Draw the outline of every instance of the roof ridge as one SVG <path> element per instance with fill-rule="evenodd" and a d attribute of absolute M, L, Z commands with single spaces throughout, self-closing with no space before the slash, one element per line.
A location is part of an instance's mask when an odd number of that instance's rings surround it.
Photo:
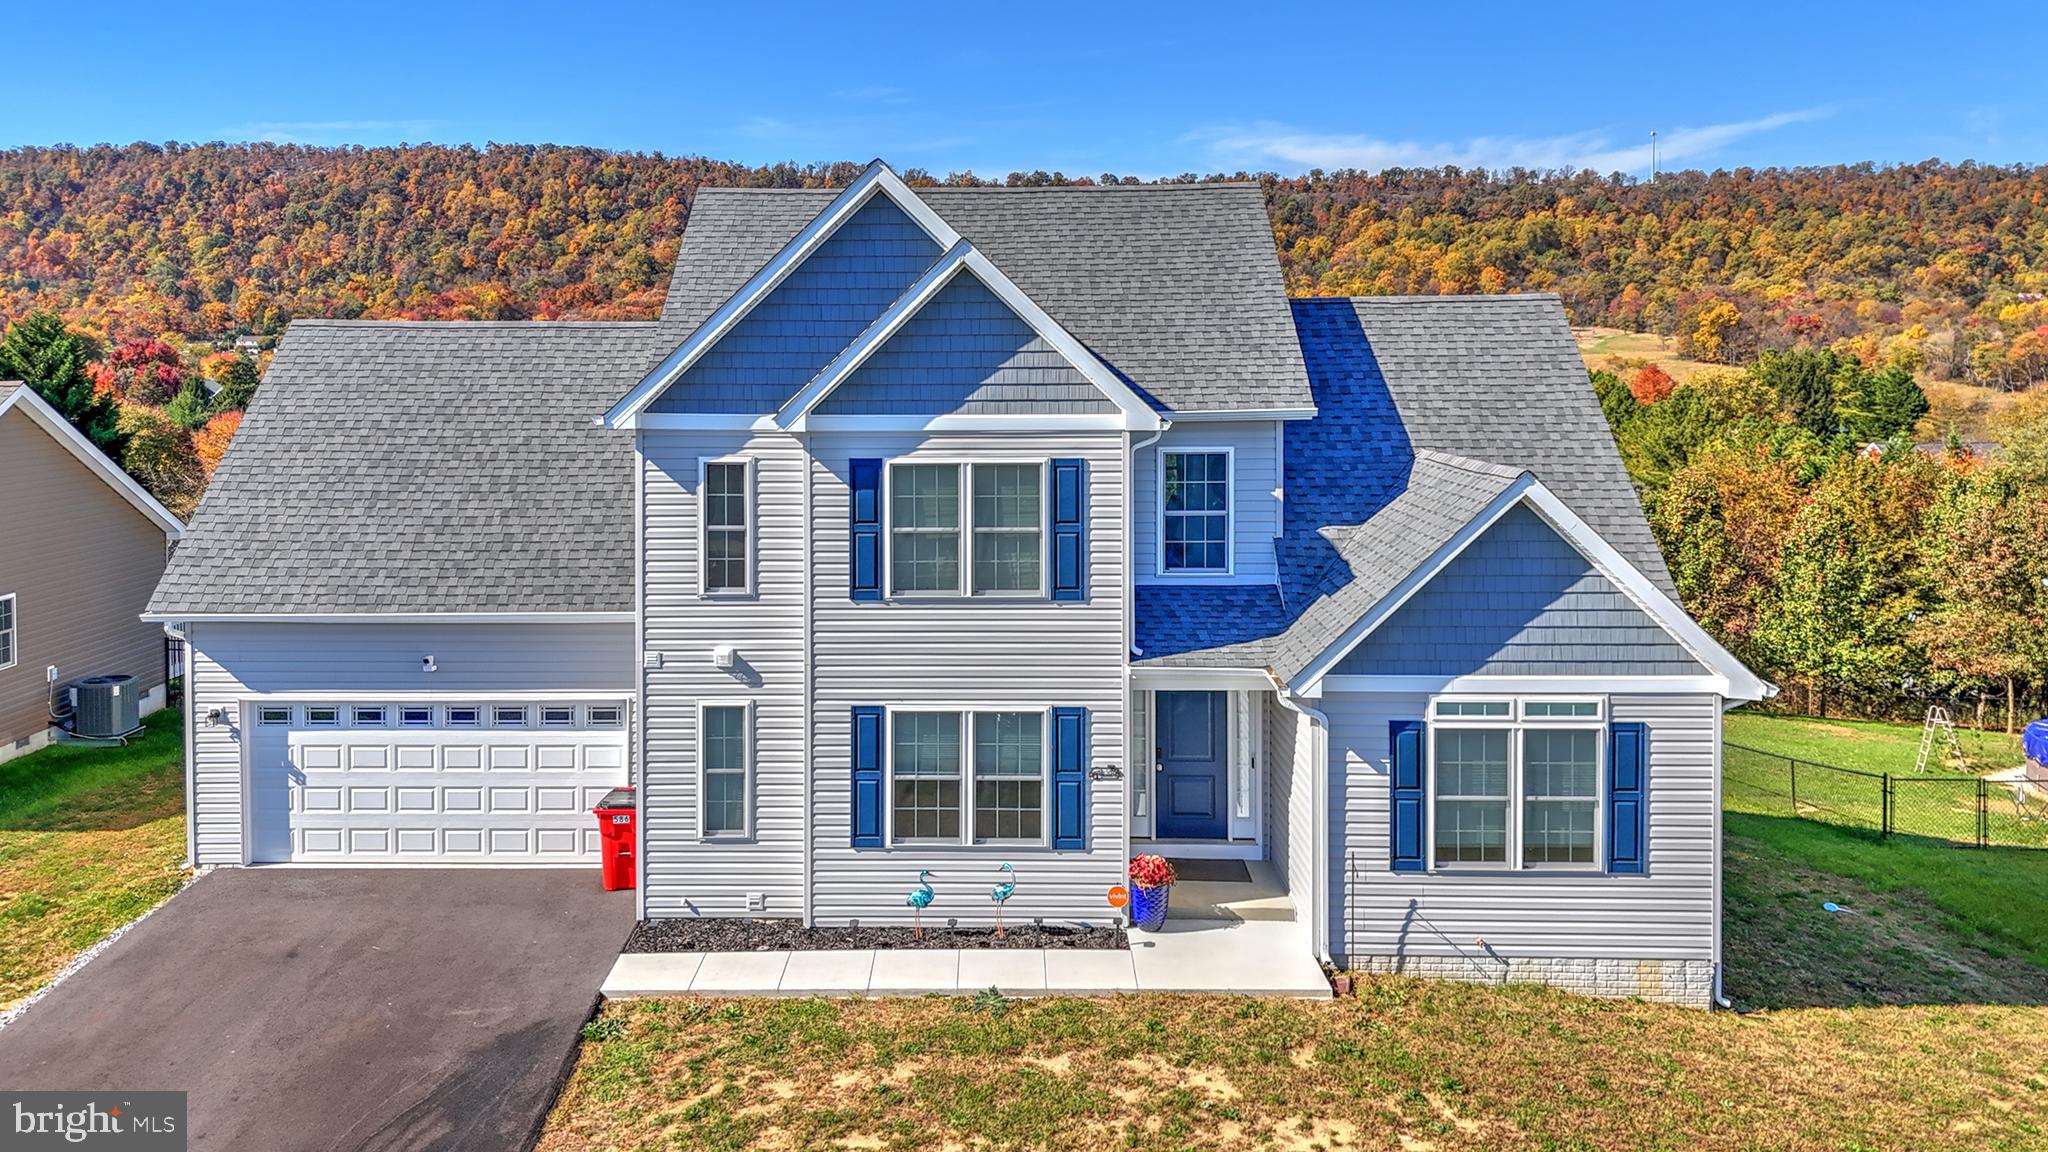
<path fill-rule="evenodd" d="M 1418 447 L 1414 449 L 1416 460 L 1430 462 L 1478 474 L 1514 480 L 1533 473 L 1528 468 L 1517 468 L 1437 449 Z"/>
<path fill-rule="evenodd" d="M 1500 294 L 1430 294 L 1374 295 L 1330 297 L 1291 297 L 1291 303 L 1339 302 L 1387 304 L 1459 304 L 1510 303 L 1536 301 L 1562 301 L 1558 293 L 1546 291 L 1520 291 Z"/>
<path fill-rule="evenodd" d="M 325 317 L 303 317 L 292 320 L 290 326 L 344 327 L 353 328 L 386 327 L 420 330 L 431 329 L 477 329 L 510 328 L 529 330 L 562 329 L 635 329 L 656 327 L 659 321 L 541 320 L 421 320 L 390 318 L 356 319 Z"/>

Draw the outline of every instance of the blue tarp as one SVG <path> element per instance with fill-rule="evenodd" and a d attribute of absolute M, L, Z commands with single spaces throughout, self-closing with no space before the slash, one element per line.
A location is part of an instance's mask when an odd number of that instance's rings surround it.
<path fill-rule="evenodd" d="M 2029 723 L 2025 728 L 2023 734 L 2023 748 L 2028 758 L 2038 764 L 2048 765 L 2048 718 Z"/>

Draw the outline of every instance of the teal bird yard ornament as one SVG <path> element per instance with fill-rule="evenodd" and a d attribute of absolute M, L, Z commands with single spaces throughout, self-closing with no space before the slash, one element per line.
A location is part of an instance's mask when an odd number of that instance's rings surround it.
<path fill-rule="evenodd" d="M 1004 938 L 1004 930 L 1002 916 L 1003 904 L 1013 895 L 1016 885 L 1013 867 L 1005 861 L 998 867 L 1006 873 L 1007 880 L 991 889 L 991 898 L 996 904 L 997 926 L 997 935 L 999 940 Z"/>
<path fill-rule="evenodd" d="M 931 904 L 935 896 L 935 891 L 928 881 L 931 871 L 922 869 L 919 874 L 918 887 L 910 892 L 904 902 L 914 910 L 914 939 L 922 940 L 921 917 L 922 910 Z"/>

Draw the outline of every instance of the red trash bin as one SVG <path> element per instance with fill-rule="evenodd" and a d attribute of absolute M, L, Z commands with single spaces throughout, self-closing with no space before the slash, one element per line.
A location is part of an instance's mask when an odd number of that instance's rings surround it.
<path fill-rule="evenodd" d="M 592 810 L 599 822 L 602 884 L 604 890 L 611 891 L 634 888 L 636 884 L 634 852 L 635 846 L 636 797 L 633 787 L 619 787 L 608 792 Z"/>

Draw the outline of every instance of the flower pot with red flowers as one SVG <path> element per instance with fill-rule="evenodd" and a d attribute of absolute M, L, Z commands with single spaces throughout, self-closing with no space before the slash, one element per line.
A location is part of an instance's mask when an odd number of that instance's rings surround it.
<path fill-rule="evenodd" d="M 1148 931 L 1157 931 L 1162 927 L 1167 915 L 1170 891 L 1177 878 L 1172 865 L 1163 857 L 1149 854 L 1136 856 L 1130 862 L 1131 899 L 1130 904 L 1133 927 Z"/>

